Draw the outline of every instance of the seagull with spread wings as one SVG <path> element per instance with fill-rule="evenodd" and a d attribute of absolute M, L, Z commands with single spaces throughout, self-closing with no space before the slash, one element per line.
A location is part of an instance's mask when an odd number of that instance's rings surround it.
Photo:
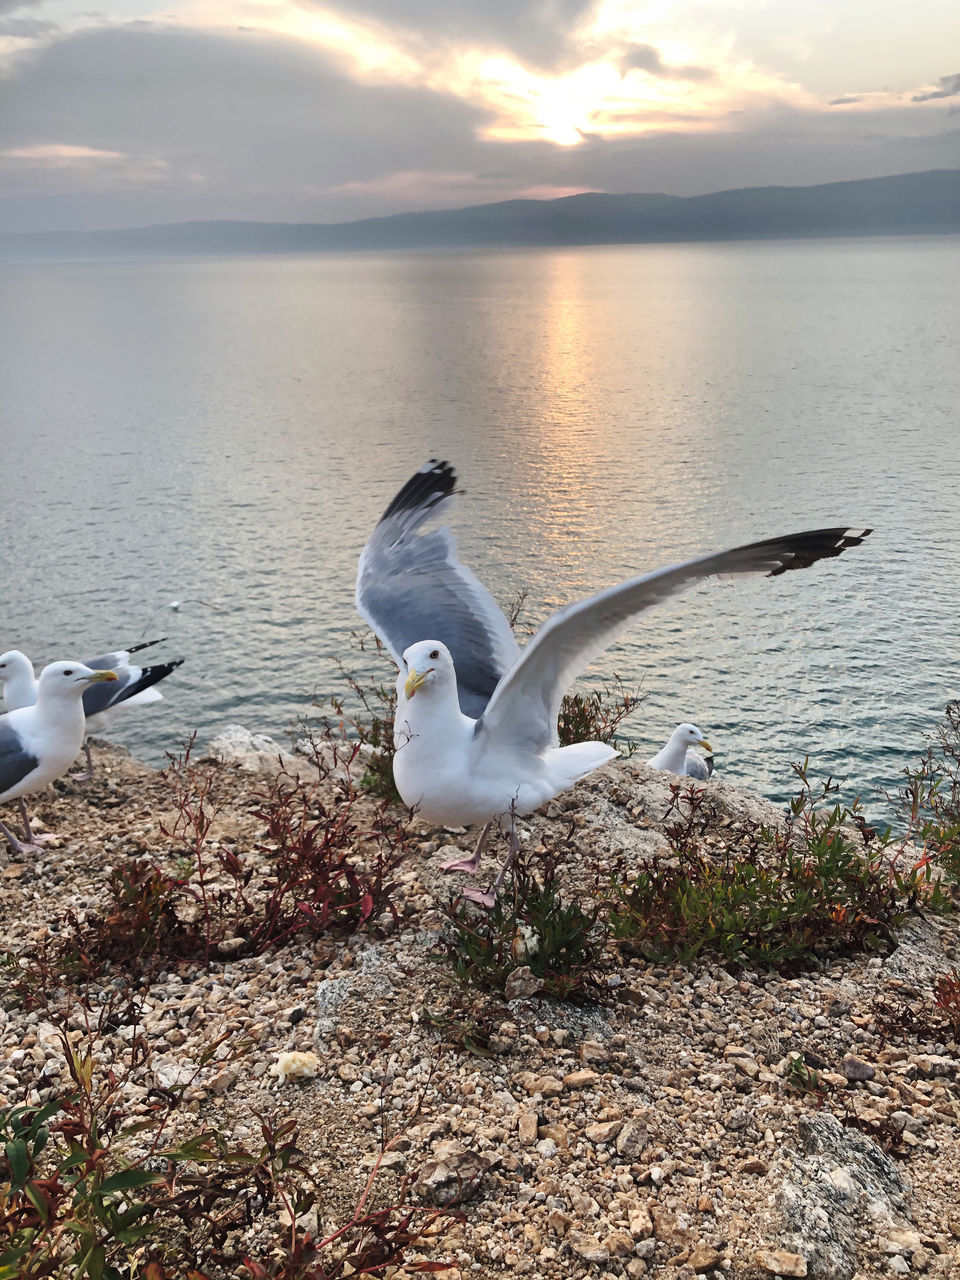
<path fill-rule="evenodd" d="M 609 745 L 594 741 L 558 746 L 557 721 L 563 695 L 581 672 L 645 611 L 712 575 L 764 574 L 771 576 L 806 567 L 860 544 L 871 531 L 831 528 L 783 536 L 692 559 L 634 577 L 566 607 L 550 617 L 521 651 L 507 621 L 490 593 L 457 557 L 455 540 L 447 527 L 420 532 L 426 521 L 442 513 L 455 493 L 456 473 L 448 463 L 433 460 L 421 467 L 389 504 L 360 557 L 356 589 L 357 609 L 389 649 L 398 667 L 394 776 L 400 796 L 426 820 L 443 826 L 484 825 L 473 857 L 443 864 L 444 869 L 476 873 L 484 843 L 493 824 L 509 823 L 510 853 L 491 890 L 467 889 L 463 896 L 489 907 L 517 850 L 515 817 L 529 814 L 619 753 Z"/>

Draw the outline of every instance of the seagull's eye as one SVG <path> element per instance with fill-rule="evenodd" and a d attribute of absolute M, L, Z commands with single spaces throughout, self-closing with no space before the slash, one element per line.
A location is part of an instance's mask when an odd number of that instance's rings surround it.
<path fill-rule="evenodd" d="M 65 677 L 72 676 L 74 673 L 72 669 L 68 669 L 63 672 Z"/>
<path fill-rule="evenodd" d="M 429 655 L 430 660 L 437 660 L 439 657 L 439 651 L 435 649 Z"/>

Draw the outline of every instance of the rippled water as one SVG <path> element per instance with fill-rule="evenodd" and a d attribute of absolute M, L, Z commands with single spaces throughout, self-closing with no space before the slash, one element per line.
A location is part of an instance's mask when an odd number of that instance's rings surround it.
<path fill-rule="evenodd" d="M 626 247 L 449 254 L 0 267 L 1 525 L 6 588 L 1 641 L 42 658 L 82 656 L 163 631 L 188 663 L 164 685 L 168 700 L 117 729 L 115 737 L 155 761 L 197 727 L 202 740 L 231 719 L 276 735 L 320 692 L 338 687 L 329 659 L 347 645 L 357 554 L 382 508 L 409 473 L 431 454 L 452 459 L 467 491 L 455 519 L 463 556 L 505 601 L 526 586 L 532 623 L 566 601 L 658 563 L 784 531 L 836 522 L 874 525 L 873 538 L 838 561 L 771 581 L 708 585 L 651 615 L 595 670 L 642 682 L 647 696 L 633 733 L 652 752 L 680 719 L 692 718 L 711 736 L 723 773 L 779 798 L 791 791 L 790 762 L 805 756 L 871 797 L 915 755 L 960 684 L 957 478 L 960 473 L 956 347 L 960 323 L 960 240 L 936 239 Z M 162 603 L 187 596 L 218 602 L 220 613 L 195 605 L 149 618 Z"/>

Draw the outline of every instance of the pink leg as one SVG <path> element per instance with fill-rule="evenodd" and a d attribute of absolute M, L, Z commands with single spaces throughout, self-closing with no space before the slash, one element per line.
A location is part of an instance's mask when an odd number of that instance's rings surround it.
<path fill-rule="evenodd" d="M 445 872 L 461 872 L 471 875 L 475 875 L 478 869 L 482 852 L 493 822 L 488 822 L 483 829 L 473 854 L 470 858 L 449 860 L 440 864 L 440 869 Z"/>
<path fill-rule="evenodd" d="M 26 848 L 39 849 L 45 844 L 57 838 L 54 833 L 38 834 L 33 833 L 27 807 L 22 796 L 19 801 L 20 808 L 26 840 Z"/>
<path fill-rule="evenodd" d="M 489 890 L 483 891 L 477 888 L 468 888 L 462 891 L 461 896 L 465 899 L 488 908 L 493 908 L 500 887 L 519 850 L 519 840 L 516 833 L 514 815 L 511 813 L 511 826 L 509 836 L 510 846 L 508 855 L 494 883 Z"/>

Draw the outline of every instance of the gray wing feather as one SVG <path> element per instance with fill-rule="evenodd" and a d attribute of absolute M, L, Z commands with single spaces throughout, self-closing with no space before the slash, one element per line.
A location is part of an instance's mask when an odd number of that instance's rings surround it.
<path fill-rule="evenodd" d="M 686 775 L 701 780 L 707 780 L 713 772 L 712 765 L 692 750 L 688 750 L 685 759 L 684 771 Z"/>
<path fill-rule="evenodd" d="M 810 565 L 821 559 L 837 556 L 849 547 L 859 545 L 871 531 L 834 528 L 781 537 L 698 558 L 633 578 L 559 611 L 550 618 L 523 651 L 520 658 L 499 683 L 476 729 L 532 751 L 541 751 L 557 744 L 557 717 L 564 692 L 591 661 L 609 646 L 639 614 L 710 576 L 766 573 L 769 577 Z"/>
<path fill-rule="evenodd" d="M 117 672 L 118 678 L 116 682 L 92 684 L 85 689 L 81 699 L 85 717 L 89 718 L 105 710 L 123 699 L 124 695 L 130 696 L 131 686 L 141 677 L 141 669 L 137 667 L 122 667 Z M 94 669 L 110 669 L 105 662 L 103 666 Z"/>
<path fill-rule="evenodd" d="M 423 534 L 420 526 L 449 506 L 456 482 L 455 472 L 446 462 L 431 461 L 419 470 L 398 493 L 381 518 L 359 559 L 355 604 L 361 615 L 385 644 L 399 666 L 403 651 L 410 645 L 424 639 L 440 640 L 451 652 L 457 677 L 459 701 L 465 715 L 480 716 L 504 672 L 518 659 L 520 652 L 507 620 L 489 591 L 457 558 L 455 538 L 446 526 Z"/>
<path fill-rule="evenodd" d="M 0 795 L 4 794 L 19 783 L 37 768 L 39 761 L 32 753 L 25 749 L 19 736 L 6 720 L 6 717 L 0 717 Z"/>
<path fill-rule="evenodd" d="M 89 718 L 123 702 L 167 677 L 182 664 L 183 659 L 173 661 L 142 668 L 135 666 L 119 666 L 116 673 L 118 677 L 116 682 L 97 683 L 89 686 L 81 696 L 85 717 Z"/>

